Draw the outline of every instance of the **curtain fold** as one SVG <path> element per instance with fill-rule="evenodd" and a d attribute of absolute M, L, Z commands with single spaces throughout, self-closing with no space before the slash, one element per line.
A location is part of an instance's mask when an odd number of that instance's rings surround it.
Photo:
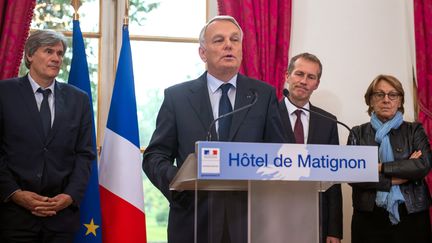
<path fill-rule="evenodd" d="M 419 110 L 418 119 L 423 125 L 429 138 L 429 141 L 432 142 L 432 66 L 432 0 L 414 0 L 414 18 L 415 34 L 416 56 L 417 87 L 417 101 L 420 109 Z M 432 172 L 430 172 L 426 179 L 428 183 L 430 191 L 432 195 Z M 432 219 L 432 208 L 430 212 Z"/>
<path fill-rule="evenodd" d="M 237 1 L 227 0 L 218 0 L 218 7 L 220 15 L 229 15 L 233 17 L 238 21 L 244 32 L 243 47 L 243 61 L 240 70 L 240 72 L 250 77 L 262 80 L 274 86 L 277 91 L 278 99 L 282 96 L 285 72 L 287 68 L 291 26 L 291 18 L 292 0 L 241 0 Z"/>
<path fill-rule="evenodd" d="M 23 54 L 25 41 L 27 39 L 34 8 L 37 0 L 0 0 L 0 76 L 0 80 L 15 77 L 18 75 L 19 68 Z"/>

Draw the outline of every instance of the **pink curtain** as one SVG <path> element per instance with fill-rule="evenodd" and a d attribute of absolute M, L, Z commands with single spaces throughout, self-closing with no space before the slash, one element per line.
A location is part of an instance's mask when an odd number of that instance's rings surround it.
<path fill-rule="evenodd" d="M 420 108 L 418 120 L 423 124 L 430 141 L 432 142 L 432 67 L 432 0 L 414 0 L 414 13 L 415 33 L 416 55 L 417 77 L 417 83 L 418 87 L 417 91 L 418 103 Z M 427 178 L 428 183 L 431 194 L 432 194 L 432 171 Z M 432 208 L 430 212 L 432 218 Z"/>
<path fill-rule="evenodd" d="M 278 97 L 281 98 L 284 81 L 284 75 L 287 68 L 288 60 L 288 52 L 290 39 L 291 19 L 292 0 L 218 0 L 219 13 L 223 15 L 228 15 L 232 16 L 238 21 L 244 32 L 243 49 L 243 60 L 240 72 L 248 76 L 265 81 L 272 85 L 276 88 Z"/>
<path fill-rule="evenodd" d="M 24 45 L 27 38 L 33 14 L 33 10 L 37 0 L 0 0 L 0 75 L 0 80 L 17 76 L 18 74 L 20 63 L 23 55 Z"/>

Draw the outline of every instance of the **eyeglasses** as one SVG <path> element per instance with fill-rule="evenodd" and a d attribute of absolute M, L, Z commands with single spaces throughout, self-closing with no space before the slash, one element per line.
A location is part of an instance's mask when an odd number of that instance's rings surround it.
<path fill-rule="evenodd" d="M 382 100 L 386 97 L 384 96 L 388 96 L 389 99 L 393 101 L 399 98 L 402 95 L 398 92 L 391 92 L 387 93 L 381 92 L 373 92 L 372 95 L 375 99 L 380 100 Z"/>

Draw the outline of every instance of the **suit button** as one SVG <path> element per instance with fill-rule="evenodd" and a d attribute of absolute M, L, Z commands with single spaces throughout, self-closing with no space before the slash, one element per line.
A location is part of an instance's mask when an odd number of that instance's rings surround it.
<path fill-rule="evenodd" d="M 45 146 L 43 150 L 46 152 L 48 151 L 48 150 Z"/>

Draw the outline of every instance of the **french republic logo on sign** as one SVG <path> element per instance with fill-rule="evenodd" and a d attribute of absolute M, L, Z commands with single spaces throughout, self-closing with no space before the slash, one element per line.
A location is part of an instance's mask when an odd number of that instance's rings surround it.
<path fill-rule="evenodd" d="M 220 149 L 218 148 L 202 148 L 201 151 L 201 173 L 204 175 L 216 175 L 220 174 Z"/>

